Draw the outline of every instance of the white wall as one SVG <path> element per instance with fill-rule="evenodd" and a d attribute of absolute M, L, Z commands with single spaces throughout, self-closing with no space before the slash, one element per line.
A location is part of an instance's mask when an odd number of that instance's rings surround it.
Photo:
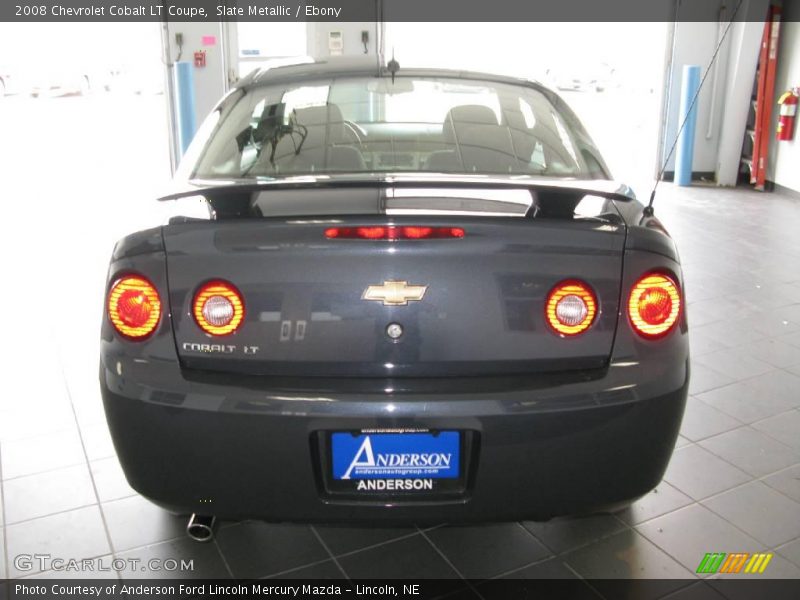
<path fill-rule="evenodd" d="M 167 78 L 174 80 L 174 69 L 170 65 L 177 61 L 193 63 L 194 53 L 198 51 L 206 51 L 206 67 L 193 67 L 193 75 L 195 98 L 196 126 L 199 127 L 205 118 L 228 89 L 230 82 L 234 81 L 237 75 L 229 63 L 230 58 L 238 55 L 237 39 L 234 28 L 223 22 L 166 22 L 162 31 L 163 62 L 170 66 L 167 71 Z M 178 167 L 181 155 L 177 133 L 176 104 L 168 92 L 174 87 L 174 83 L 165 87 L 169 113 L 171 121 L 170 126 L 170 158 L 173 171 Z M 175 35 L 179 33 L 183 36 L 182 49 L 178 48 Z M 213 37 L 213 45 L 208 39 L 204 44 L 204 38 Z"/>
<path fill-rule="evenodd" d="M 800 0 L 784 1 L 783 22 L 781 26 L 778 66 L 776 78 L 776 101 L 783 92 L 791 88 L 800 86 Z M 800 128 L 796 124 L 794 140 L 778 142 L 775 138 L 778 116 L 777 104 L 774 108 L 773 124 L 769 134 L 771 139 L 768 169 L 768 179 L 781 186 L 800 192 Z"/>
<path fill-rule="evenodd" d="M 744 132 L 743 110 L 745 119 L 754 77 L 763 22 L 767 14 L 768 0 L 744 0 L 736 16 L 737 22 L 731 28 L 717 56 L 716 88 L 717 92 L 713 104 L 714 72 L 710 72 L 697 101 L 697 121 L 694 150 L 693 172 L 717 173 L 718 182 L 725 185 L 734 185 L 735 176 L 730 180 L 729 171 L 737 172 Z M 708 22 L 676 22 L 675 27 L 675 40 L 671 71 L 668 78 L 671 84 L 671 95 L 667 110 L 663 152 L 665 157 L 674 142 L 680 123 L 679 107 L 683 65 L 697 65 L 701 66 L 701 77 L 705 72 L 736 5 L 732 3 L 720 13 L 718 8 L 708 5 L 707 14 Z M 674 153 L 667 165 L 666 171 L 674 171 Z"/>
<path fill-rule="evenodd" d="M 724 90 L 724 115 L 720 114 L 720 125 L 719 148 L 716 172 L 716 181 L 721 186 L 736 186 L 740 169 L 743 142 L 749 113 L 760 46 L 763 35 L 764 23 L 743 21 L 735 24 L 730 33 L 730 54 L 727 69 L 727 80 Z"/>
<path fill-rule="evenodd" d="M 347 56 L 376 55 L 376 22 L 308 22 L 307 27 L 307 54 L 313 58 L 324 59 L 330 56 L 328 39 L 330 31 L 338 31 L 342 33 L 343 44 L 342 55 Z M 361 40 L 362 31 L 367 31 L 369 38 L 367 45 L 367 52 L 365 52 L 364 45 Z M 391 57 L 391 50 L 387 48 L 387 55 Z"/>
<path fill-rule="evenodd" d="M 195 51 L 206 50 L 206 66 L 202 68 L 193 68 L 195 91 L 196 110 L 198 126 L 225 92 L 227 88 L 227 79 L 226 66 L 223 61 L 223 45 L 226 39 L 223 32 L 224 23 L 216 22 L 168 22 L 169 40 L 169 55 L 167 59 L 170 64 L 178 59 L 178 49 L 175 43 L 175 34 L 180 32 L 183 36 L 183 48 L 180 60 L 192 62 Z M 203 45 L 202 41 L 204 36 L 213 36 L 217 42 L 213 45 Z"/>
<path fill-rule="evenodd" d="M 708 65 L 717 43 L 718 22 L 678 22 L 675 26 L 674 48 L 671 71 L 669 75 L 671 94 L 667 110 L 667 116 L 664 155 L 665 157 L 673 145 L 680 125 L 679 107 L 681 94 L 683 66 L 688 65 L 697 65 L 701 67 L 701 78 Z M 723 94 L 719 93 L 713 108 L 711 104 L 713 78 L 710 74 L 697 101 L 697 118 L 693 168 L 694 172 L 714 172 L 717 161 L 719 122 L 718 116 L 722 110 L 722 98 Z M 721 67 L 718 71 L 718 89 L 724 89 L 728 54 L 727 44 L 720 52 L 719 59 Z M 712 117 L 714 120 L 711 139 L 707 139 L 706 134 Z M 674 152 L 667 165 L 666 171 L 674 171 Z"/>

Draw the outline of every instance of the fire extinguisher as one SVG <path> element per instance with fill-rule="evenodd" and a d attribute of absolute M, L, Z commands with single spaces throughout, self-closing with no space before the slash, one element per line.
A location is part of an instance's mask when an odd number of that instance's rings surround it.
<path fill-rule="evenodd" d="M 794 134 L 794 124 L 796 117 L 798 102 L 798 98 L 797 87 L 793 90 L 787 91 L 779 98 L 778 103 L 780 107 L 780 115 L 777 130 L 777 139 L 781 141 L 792 141 Z"/>

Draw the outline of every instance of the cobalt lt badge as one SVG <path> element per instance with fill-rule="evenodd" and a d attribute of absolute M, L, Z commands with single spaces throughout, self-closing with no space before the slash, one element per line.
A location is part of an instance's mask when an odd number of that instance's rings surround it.
<path fill-rule="evenodd" d="M 368 286 L 362 295 L 362 299 L 366 300 L 382 302 L 384 306 L 403 306 L 407 305 L 409 301 L 422 301 L 428 286 L 418 285 L 410 285 L 405 281 L 386 281 L 381 285 L 372 285 Z"/>

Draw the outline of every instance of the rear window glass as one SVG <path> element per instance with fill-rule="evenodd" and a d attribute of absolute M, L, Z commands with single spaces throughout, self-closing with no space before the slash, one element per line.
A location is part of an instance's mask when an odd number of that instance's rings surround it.
<path fill-rule="evenodd" d="M 210 135 L 190 176 L 207 179 L 278 177 L 332 173 L 430 172 L 454 174 L 510 174 L 573 178 L 604 178 L 598 160 L 585 162 L 587 138 L 580 135 L 541 91 L 521 85 L 445 78 L 398 76 L 394 82 L 385 77 L 339 78 L 251 88 L 226 113 Z M 588 155 L 598 156 L 593 146 Z"/>

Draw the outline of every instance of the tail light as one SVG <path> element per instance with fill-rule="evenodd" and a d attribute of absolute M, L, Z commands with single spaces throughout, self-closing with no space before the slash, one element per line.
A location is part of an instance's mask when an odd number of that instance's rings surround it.
<path fill-rule="evenodd" d="M 546 317 L 549 324 L 554 331 L 560 334 L 568 336 L 580 334 L 591 326 L 597 313 L 597 302 L 593 292 L 589 286 L 579 281 L 565 281 L 558 284 L 549 294 L 546 305 Z"/>
<path fill-rule="evenodd" d="M 465 229 L 454 227 L 403 226 L 366 226 L 362 227 L 337 227 L 325 229 L 325 237 L 329 239 L 355 239 L 378 240 L 403 240 L 461 238 L 465 237 Z"/>
<path fill-rule="evenodd" d="M 650 273 L 639 279 L 633 287 L 630 294 L 628 305 L 628 311 L 631 324 L 638 334 L 646 338 L 656 338 L 667 334 L 673 327 L 677 321 L 681 306 L 681 296 L 677 285 L 674 280 L 665 274 L 657 273 Z"/>
<path fill-rule="evenodd" d="M 233 285 L 224 281 L 218 280 L 205 283 L 196 294 L 193 305 L 193 314 L 198 325 L 206 332 L 215 336 L 221 336 L 233 333 L 242 323 L 244 316 L 244 304 L 241 294 Z"/>
<path fill-rule="evenodd" d="M 124 337 L 135 340 L 142 340 L 151 334 L 155 329 L 159 321 L 161 310 L 161 302 L 156 288 L 145 278 L 137 275 L 123 277 L 116 281 L 109 292 L 107 308 L 109 319 L 117 331 Z"/>

